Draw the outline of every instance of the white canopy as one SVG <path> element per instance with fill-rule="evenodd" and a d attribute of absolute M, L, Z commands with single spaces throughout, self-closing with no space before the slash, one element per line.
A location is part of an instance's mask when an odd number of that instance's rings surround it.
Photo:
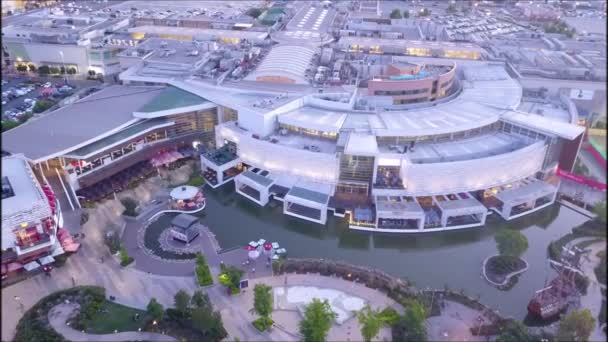
<path fill-rule="evenodd" d="M 26 270 L 27 271 L 31 271 L 36 269 L 40 267 L 40 264 L 35 261 L 33 261 L 24 265 L 24 267 Z"/>
<path fill-rule="evenodd" d="M 199 191 L 200 190 L 196 187 L 187 185 L 183 185 L 173 189 L 170 193 L 171 198 L 175 199 L 176 200 L 188 200 L 194 198 Z"/>
<path fill-rule="evenodd" d="M 257 248 L 258 246 L 258 242 L 254 241 L 251 241 L 247 244 L 250 246 L 254 248 Z"/>
<path fill-rule="evenodd" d="M 260 252 L 256 250 L 251 250 L 253 251 L 249 251 L 248 255 L 249 259 L 255 260 L 259 257 L 260 253 Z"/>
<path fill-rule="evenodd" d="M 51 263 L 55 261 L 56 260 L 52 257 L 54 256 L 45 256 L 45 257 L 38 259 L 39 263 L 42 265 L 46 265 Z"/>

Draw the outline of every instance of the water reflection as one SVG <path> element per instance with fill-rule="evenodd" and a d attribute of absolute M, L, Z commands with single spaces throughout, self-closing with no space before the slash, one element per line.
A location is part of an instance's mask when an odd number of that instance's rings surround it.
<path fill-rule="evenodd" d="M 345 219 L 329 216 L 327 226 L 317 225 L 282 214 L 282 204 L 262 208 L 234 193 L 234 186 L 230 184 L 217 190 L 206 190 L 207 206 L 201 216 L 203 222 L 215 233 L 222 248 L 242 246 L 251 240 L 262 238 L 272 241 L 277 241 L 288 250 L 289 255 L 295 257 L 307 257 L 330 258 L 366 266 L 376 267 L 388 272 L 411 280 L 421 287 L 443 288 L 445 284 L 454 289 L 463 289 L 471 296 L 481 295 L 482 301 L 515 318 L 523 319 L 526 313 L 526 305 L 534 291 L 544 286 L 545 278 L 550 278 L 553 274 L 546 264 L 546 252 L 549 242 L 569 232 L 571 228 L 585 221 L 585 217 L 567 208 L 556 205 L 524 217 L 507 222 L 493 214 L 485 227 L 427 234 L 401 234 L 372 233 L 349 230 Z M 524 255 L 531 268 L 519 277 L 518 285 L 506 292 L 500 291 L 487 283 L 481 277 L 481 264 L 486 257 L 497 253 L 494 237 L 496 230 L 505 228 L 518 229 L 529 239 L 529 248 Z"/>

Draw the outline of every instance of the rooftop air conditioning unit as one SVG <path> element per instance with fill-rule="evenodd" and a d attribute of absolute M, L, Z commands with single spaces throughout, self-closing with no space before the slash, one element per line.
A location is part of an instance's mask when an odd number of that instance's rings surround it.
<path fill-rule="evenodd" d="M 160 43 L 160 47 L 163 48 L 167 47 L 168 45 L 169 44 L 165 41 L 163 41 Z"/>

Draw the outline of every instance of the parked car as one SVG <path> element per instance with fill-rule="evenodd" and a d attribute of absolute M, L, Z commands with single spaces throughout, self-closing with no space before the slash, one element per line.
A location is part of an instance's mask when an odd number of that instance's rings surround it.
<path fill-rule="evenodd" d="M 44 88 L 49 88 L 53 85 L 52 84 L 51 82 L 47 82 L 42 85 Z"/>

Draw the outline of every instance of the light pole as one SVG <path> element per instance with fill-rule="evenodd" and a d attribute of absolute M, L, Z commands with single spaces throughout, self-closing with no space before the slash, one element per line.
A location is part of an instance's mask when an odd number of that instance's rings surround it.
<path fill-rule="evenodd" d="M 58 51 L 61 57 L 63 70 L 64 70 L 64 83 L 67 84 L 67 70 L 65 66 L 64 57 L 63 51 L 61 50 Z"/>

